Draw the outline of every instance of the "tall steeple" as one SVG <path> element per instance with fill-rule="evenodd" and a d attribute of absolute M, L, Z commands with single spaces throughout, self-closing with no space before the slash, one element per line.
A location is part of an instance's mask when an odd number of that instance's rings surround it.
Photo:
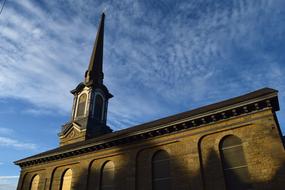
<path fill-rule="evenodd" d="M 85 78 L 85 82 L 87 86 L 91 85 L 92 84 L 102 84 L 103 82 L 104 75 L 103 72 L 103 54 L 104 34 L 104 23 L 105 15 L 106 14 L 102 13 L 100 22 L 96 38 L 93 49 L 89 64 L 88 70 L 86 71 Z"/>
<path fill-rule="evenodd" d="M 103 73 L 103 55 L 104 33 L 104 24 L 105 14 L 102 12 L 101 19 L 89 64 L 88 69 L 85 73 L 85 78 L 84 82 L 82 82 L 73 90 L 71 92 L 74 96 L 74 98 L 71 121 L 66 124 L 62 127 L 62 130 L 59 134 L 60 140 L 60 144 L 63 145 L 72 143 L 100 136 L 104 134 L 112 132 L 112 130 L 106 125 L 108 102 L 109 99 L 113 97 L 109 92 L 107 88 L 103 83 L 104 74 Z"/>

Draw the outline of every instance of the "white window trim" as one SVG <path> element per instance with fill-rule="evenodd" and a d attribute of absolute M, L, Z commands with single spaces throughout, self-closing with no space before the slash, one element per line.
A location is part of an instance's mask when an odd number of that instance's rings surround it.
<path fill-rule="evenodd" d="M 87 105 L 88 99 L 88 93 L 87 92 L 83 92 L 77 97 L 76 106 L 75 114 L 74 118 L 79 118 L 83 117 L 86 116 Z M 83 95 L 86 94 L 86 96 L 85 107 L 83 116 L 79 116 L 79 117 L 77 115 L 78 108 L 79 100 L 82 95 Z"/>
<path fill-rule="evenodd" d="M 71 117 L 74 119 L 75 119 L 75 115 L 76 117 L 75 113 L 77 109 L 76 104 L 77 106 L 77 102 L 78 96 L 77 94 L 74 98 L 72 108 L 72 113 Z"/>

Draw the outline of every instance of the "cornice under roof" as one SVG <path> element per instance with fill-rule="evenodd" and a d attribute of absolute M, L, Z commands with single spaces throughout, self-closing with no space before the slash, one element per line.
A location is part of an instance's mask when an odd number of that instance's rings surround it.
<path fill-rule="evenodd" d="M 270 108 L 274 111 L 279 111 L 279 105 L 277 95 L 278 91 L 270 88 L 265 88 L 237 97 L 189 111 L 181 113 L 161 119 L 139 125 L 118 131 L 111 133 L 92 139 L 67 145 L 57 148 L 23 159 L 13 162 L 22 167 L 24 167 L 50 161 L 57 160 L 64 158 L 89 152 L 92 152 L 124 144 L 131 143 L 170 133 L 181 130 L 186 130 L 195 127 L 199 127 L 205 124 L 210 123 L 237 116 L 243 114 L 264 109 L 265 108 Z"/>

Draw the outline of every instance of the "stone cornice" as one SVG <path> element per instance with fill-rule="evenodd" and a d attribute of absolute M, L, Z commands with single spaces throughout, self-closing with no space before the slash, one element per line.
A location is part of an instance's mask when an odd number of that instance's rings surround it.
<path fill-rule="evenodd" d="M 53 153 L 48 153 L 44 155 L 38 155 L 14 162 L 21 167 L 26 167 L 40 164 L 63 159 L 68 157 L 80 155 L 101 150 L 111 148 L 115 146 L 125 145 L 127 144 L 134 143 L 160 136 L 171 134 L 180 131 L 193 129 L 197 127 L 201 127 L 207 124 L 211 124 L 228 119 L 243 115 L 260 111 L 266 109 L 270 108 L 274 112 L 279 110 L 279 106 L 278 102 L 277 93 L 273 93 L 268 95 L 257 98 L 247 101 L 241 102 L 237 104 L 225 107 L 189 117 L 182 118 L 173 122 L 153 127 L 128 133 L 121 136 L 115 136 L 111 138 L 91 143 L 82 144 L 72 148 L 64 150 L 59 150 Z"/>

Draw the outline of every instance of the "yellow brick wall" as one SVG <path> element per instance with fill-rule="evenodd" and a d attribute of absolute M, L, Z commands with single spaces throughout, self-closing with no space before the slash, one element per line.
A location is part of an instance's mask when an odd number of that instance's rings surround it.
<path fill-rule="evenodd" d="M 106 161 L 113 161 L 115 165 L 115 181 L 116 189 L 133 190 L 151 190 L 152 180 L 151 160 L 154 153 L 161 149 L 167 151 L 170 157 L 172 182 L 172 190 L 221 190 L 225 189 L 225 185 L 222 166 L 220 158 L 219 145 L 222 138 L 228 135 L 234 135 L 240 138 L 243 142 L 243 146 L 252 184 L 252 188 L 257 190 L 265 189 L 284 190 L 285 168 L 285 154 L 283 145 L 281 141 L 279 132 L 272 113 L 270 109 L 269 109 L 241 116 L 174 133 L 158 137 L 138 143 L 116 147 L 79 156 L 25 168 L 22 171 L 19 183 L 18 190 L 28 190 L 31 179 L 35 174 L 40 174 L 40 190 L 58 190 L 60 185 L 62 175 L 65 170 L 69 168 L 73 170 L 72 189 L 85 190 L 99 190 L 101 168 Z"/>

